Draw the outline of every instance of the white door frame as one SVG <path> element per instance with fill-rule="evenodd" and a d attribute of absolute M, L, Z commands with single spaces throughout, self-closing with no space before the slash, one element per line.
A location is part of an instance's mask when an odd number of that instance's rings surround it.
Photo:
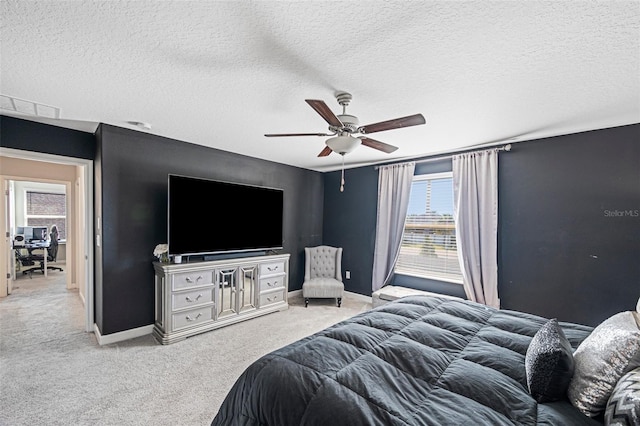
<path fill-rule="evenodd" d="M 83 218 L 76 218 L 84 221 L 85 229 L 84 235 L 78 235 L 77 241 L 79 246 L 83 246 L 84 278 L 85 332 L 94 332 L 94 254 L 93 237 L 94 233 L 93 218 L 93 191 L 94 181 L 93 160 L 88 160 L 70 157 L 0 147 L 0 156 L 68 165 L 78 166 L 82 173 L 84 185 L 83 192 Z M 6 227 L 3 220 L 0 224 L 2 228 Z M 8 229 L 0 229 L 6 235 Z M 81 261 L 78 256 L 73 262 Z M 0 175 L 1 180 L 6 180 Z"/>
<path fill-rule="evenodd" d="M 7 282 L 6 287 L 7 294 L 11 294 L 12 292 L 13 281 L 16 273 L 15 269 L 16 265 L 16 261 L 14 252 L 10 238 L 9 232 L 5 232 L 5 236 L 4 240 L 7 248 L 5 251 L 7 255 L 5 260 L 8 267 L 6 275 Z M 9 180 L 2 180 L 2 184 L 4 191 L 4 213 L 3 222 L 5 227 L 5 231 L 9 229 L 10 224 L 14 221 L 11 213 L 13 210 L 12 202 L 13 198 L 13 186 Z M 2 293 L 4 296 L 4 291 Z"/>

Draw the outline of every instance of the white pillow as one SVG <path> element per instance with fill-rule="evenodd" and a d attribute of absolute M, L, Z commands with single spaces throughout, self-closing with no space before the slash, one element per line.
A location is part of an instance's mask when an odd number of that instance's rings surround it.
<path fill-rule="evenodd" d="M 640 366 L 640 330 L 635 318 L 636 312 L 632 311 L 626 311 L 614 315 L 597 326 L 593 331 L 579 346 L 574 353 L 575 369 L 568 390 L 568 396 L 572 404 L 589 417 L 596 417 L 604 411 L 608 400 L 618 380 L 626 373 L 636 367 Z"/>

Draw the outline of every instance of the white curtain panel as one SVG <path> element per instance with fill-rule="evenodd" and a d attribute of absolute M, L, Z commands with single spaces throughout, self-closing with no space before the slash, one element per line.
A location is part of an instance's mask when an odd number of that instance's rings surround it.
<path fill-rule="evenodd" d="M 415 166 L 414 162 L 379 167 L 377 220 L 374 259 L 372 277 L 372 291 L 374 292 L 387 284 L 393 274 L 393 270 L 397 260 L 402 239 Z"/>
<path fill-rule="evenodd" d="M 497 189 L 498 151 L 494 149 L 483 151 L 461 154 L 453 156 L 454 218 L 456 230 L 457 250 L 462 272 L 465 292 L 470 300 L 490 306 L 499 308 L 497 269 L 497 233 L 498 193 Z"/>

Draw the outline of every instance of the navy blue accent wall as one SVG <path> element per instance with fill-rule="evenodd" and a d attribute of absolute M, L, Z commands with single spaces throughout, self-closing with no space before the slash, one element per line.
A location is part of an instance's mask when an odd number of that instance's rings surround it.
<path fill-rule="evenodd" d="M 594 326 L 616 312 L 633 309 L 640 293 L 640 184 L 640 124 L 631 125 L 513 144 L 513 151 L 499 154 L 499 291 L 502 307 Z M 376 214 L 377 182 L 378 173 L 373 166 L 346 170 L 347 183 L 343 195 L 338 190 L 340 171 L 325 173 L 324 243 L 344 247 L 347 261 L 342 268 L 352 271 L 352 279 L 344 281 L 346 290 L 370 296 Z M 423 280 L 397 275 L 392 283 L 448 294 L 461 295 L 461 287 L 454 284 Z M 438 162 L 417 164 L 416 174 L 446 171 L 447 164 Z"/>
<path fill-rule="evenodd" d="M 375 232 L 378 171 L 373 167 L 347 169 L 345 191 L 340 193 L 340 172 L 319 173 L 102 124 L 95 135 L 0 115 L 0 143 L 2 147 L 94 160 L 96 221 L 100 217 L 102 246 L 96 248 L 96 322 L 103 335 L 153 324 L 153 288 L 152 251 L 155 244 L 166 241 L 166 174 L 173 173 L 283 188 L 285 192 L 285 238 L 283 251 L 291 254 L 290 290 L 300 290 L 304 273 L 304 247 L 325 244 L 344 247 L 343 270 L 351 270 L 352 278 L 345 281 L 346 290 L 370 296 Z M 499 164 L 499 287 L 502 307 L 594 325 L 615 312 L 632 309 L 640 294 L 640 217 L 640 124 L 514 144 L 513 152 L 501 154 Z M 455 295 L 454 284 L 409 280 L 409 285 Z M 438 162 L 418 164 L 416 173 L 446 171 L 447 163 Z"/>
<path fill-rule="evenodd" d="M 70 157 L 90 160 L 94 160 L 96 149 L 95 138 L 93 134 L 30 121 L 7 116 L 0 116 L 0 146 L 7 148 L 18 149 L 26 151 L 37 152 Z"/>
<path fill-rule="evenodd" d="M 324 174 L 324 216 L 323 235 L 322 239 L 324 244 L 343 248 L 342 271 L 346 291 L 369 295 L 371 294 L 371 285 L 375 236 L 377 201 L 377 186 L 378 172 L 372 167 L 364 167 L 345 170 L 344 192 L 339 192 L 341 175 L 339 171 Z M 345 273 L 348 269 L 351 273 L 351 279 L 345 279 Z"/>
<path fill-rule="evenodd" d="M 291 254 L 289 291 L 301 289 L 304 273 L 304 246 L 319 244 L 322 232 L 323 182 L 321 173 L 284 165 L 135 131 L 102 124 L 98 133 L 102 188 L 96 195 L 101 206 L 102 248 L 97 250 L 99 268 L 102 272 L 101 282 L 96 284 L 96 301 L 104 305 L 99 326 L 102 333 L 107 334 L 151 324 L 154 320 L 153 250 L 157 243 L 167 243 L 167 181 L 169 173 L 284 189 L 284 247 L 281 252 Z M 225 228 L 225 223 L 193 223 L 194 235 L 202 235 L 203 228 L 209 230 L 212 239 L 218 232 L 233 233 L 233 229 Z M 206 199 L 193 200 L 193 209 L 231 208 L 224 200 Z M 260 221 L 260 211 L 270 207 L 255 205 L 255 218 Z"/>
<path fill-rule="evenodd" d="M 167 242 L 167 175 L 172 173 L 280 188 L 284 189 L 284 248 L 281 252 L 291 254 L 289 290 L 301 289 L 304 273 L 304 246 L 320 245 L 322 236 L 323 180 L 320 173 L 257 159 L 149 134 L 107 125 L 99 125 L 95 135 L 29 121 L 0 116 L 0 143 L 2 147 L 94 160 L 94 193 L 95 229 L 101 244 L 95 247 L 95 320 L 101 334 L 106 335 L 154 323 L 153 250 L 156 244 Z M 203 229 L 210 229 L 212 239 L 216 232 L 234 232 L 224 228 L 224 224 L 194 224 L 194 233 L 201 234 Z M 194 208 L 228 208 L 222 200 L 194 200 Z M 260 210 L 270 206 L 256 206 L 256 220 L 260 219 Z"/>
<path fill-rule="evenodd" d="M 640 124 L 569 135 L 516 144 L 512 152 L 499 156 L 499 292 L 502 307 L 591 325 L 595 325 L 616 312 L 634 309 L 640 294 L 640 166 Z"/>

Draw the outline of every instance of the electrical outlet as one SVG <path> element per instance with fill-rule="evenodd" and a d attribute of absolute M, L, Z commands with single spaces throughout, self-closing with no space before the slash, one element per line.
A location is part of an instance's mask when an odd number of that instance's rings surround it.
<path fill-rule="evenodd" d="M 345 271 L 346 279 L 350 279 L 351 278 L 351 274 L 350 271 L 346 270 L 348 271 Z"/>

